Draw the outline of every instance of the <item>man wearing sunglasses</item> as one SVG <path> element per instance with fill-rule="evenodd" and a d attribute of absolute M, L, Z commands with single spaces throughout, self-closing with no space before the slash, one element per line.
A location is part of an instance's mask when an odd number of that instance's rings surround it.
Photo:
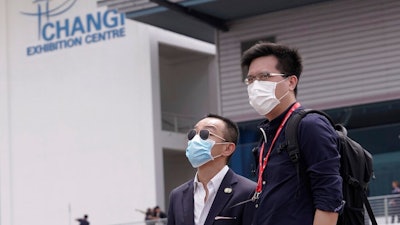
<path fill-rule="evenodd" d="M 197 123 L 194 128 L 188 132 L 188 145 L 186 151 L 186 156 L 193 167 L 198 169 L 194 178 L 171 191 L 168 215 L 168 225 L 202 225 L 225 224 L 250 225 L 255 207 L 250 200 L 254 191 L 256 184 L 252 181 L 233 172 L 227 165 L 229 159 L 235 150 L 238 139 L 238 126 L 231 120 L 218 115 L 209 114 Z"/>
<path fill-rule="evenodd" d="M 339 212 L 343 209 L 342 192 L 342 179 L 339 172 L 340 164 L 340 157 L 338 149 L 339 140 L 337 134 L 326 118 L 320 115 L 311 113 L 307 115 L 301 120 L 297 131 L 299 144 L 299 163 L 297 168 L 286 150 L 285 133 L 288 118 L 302 108 L 296 99 L 298 82 L 302 69 L 301 58 L 297 50 L 284 45 L 262 42 L 253 46 L 243 54 L 241 64 L 243 71 L 247 72 L 246 82 L 250 105 L 261 115 L 265 117 L 265 121 L 258 126 L 262 140 L 259 144 L 257 152 L 258 172 L 258 179 L 256 191 L 254 198 L 257 207 L 252 225 L 335 225 L 337 221 Z"/>

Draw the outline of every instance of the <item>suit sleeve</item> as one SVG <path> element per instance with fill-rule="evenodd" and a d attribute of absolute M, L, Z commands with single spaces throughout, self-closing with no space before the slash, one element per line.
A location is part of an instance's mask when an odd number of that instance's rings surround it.
<path fill-rule="evenodd" d="M 168 214 L 167 221 L 167 225 L 175 225 L 175 218 L 174 218 L 175 216 L 173 212 L 174 212 L 174 192 L 172 191 L 169 198 L 169 204 L 168 211 L 167 216 Z"/>

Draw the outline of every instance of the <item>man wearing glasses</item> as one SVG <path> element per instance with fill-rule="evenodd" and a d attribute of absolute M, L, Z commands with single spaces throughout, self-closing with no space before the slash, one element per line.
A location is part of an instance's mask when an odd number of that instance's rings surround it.
<path fill-rule="evenodd" d="M 188 132 L 188 145 L 186 151 L 186 156 L 193 167 L 198 169 L 195 178 L 181 185 L 173 190 L 170 195 L 170 201 L 168 213 L 168 225 L 200 225 L 227 224 L 250 225 L 252 219 L 254 208 L 253 202 L 250 200 L 256 186 L 254 182 L 233 172 L 227 165 L 229 159 L 235 150 L 238 139 L 238 128 L 236 124 L 230 120 L 221 116 L 209 114 L 197 123 L 193 129 Z"/>
<path fill-rule="evenodd" d="M 305 225 L 336 225 L 338 214 L 343 208 L 342 193 L 342 179 L 339 172 L 340 164 L 340 157 L 338 149 L 338 137 L 335 131 L 325 117 L 317 114 L 308 114 L 301 121 L 297 130 L 300 150 L 299 172 L 284 147 L 286 122 L 291 115 L 302 108 L 296 99 L 298 82 L 302 69 L 301 57 L 296 50 L 283 45 L 262 42 L 253 46 L 243 54 L 241 64 L 243 71 L 247 71 L 246 81 L 250 105 L 261 115 L 267 119 L 259 125 L 260 133 L 263 138 L 258 147 L 258 180 L 254 200 L 257 207 L 252 225 L 271 225 L 275 224 L 290 225 L 298 224 Z"/>

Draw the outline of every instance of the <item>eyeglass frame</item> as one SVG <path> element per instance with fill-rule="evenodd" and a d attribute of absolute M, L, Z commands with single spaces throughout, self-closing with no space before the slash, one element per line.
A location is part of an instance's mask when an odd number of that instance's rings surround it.
<path fill-rule="evenodd" d="M 289 76 L 287 74 L 277 73 L 264 72 L 256 75 L 247 75 L 244 81 L 245 84 L 248 85 L 252 84 L 255 80 L 262 81 L 266 81 L 270 78 L 276 76 L 281 76 L 285 77 Z M 250 78 L 252 78 L 251 82 L 250 79 Z"/>
<path fill-rule="evenodd" d="M 188 141 L 192 140 L 195 136 L 195 135 L 199 135 L 202 140 L 206 140 L 210 138 L 210 134 L 212 136 L 214 136 L 225 142 L 227 141 L 227 140 L 218 135 L 211 131 L 206 129 L 202 129 L 198 131 L 196 129 L 192 129 L 188 131 L 187 135 Z M 207 131 L 207 137 L 204 139 L 201 134 L 203 132 L 204 134 L 204 131 Z M 196 133 L 190 138 L 189 139 L 189 134 L 192 134 L 192 130 L 193 131 Z"/>

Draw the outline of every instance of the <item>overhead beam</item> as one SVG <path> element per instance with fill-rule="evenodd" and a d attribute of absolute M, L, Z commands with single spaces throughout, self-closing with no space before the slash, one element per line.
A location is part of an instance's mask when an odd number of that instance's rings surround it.
<path fill-rule="evenodd" d="M 148 0 L 159 5 L 165 7 L 169 9 L 189 16 L 199 20 L 209 25 L 222 31 L 228 31 L 229 29 L 224 20 L 192 9 L 188 8 L 176 3 L 173 3 L 167 0 Z"/>

